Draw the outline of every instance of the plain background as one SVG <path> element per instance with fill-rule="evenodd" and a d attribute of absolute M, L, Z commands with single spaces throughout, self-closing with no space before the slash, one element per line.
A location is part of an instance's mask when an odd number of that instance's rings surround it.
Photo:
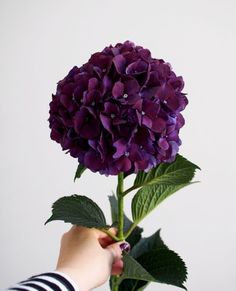
<path fill-rule="evenodd" d="M 48 123 L 47 119 L 51 94 L 55 92 L 57 81 L 63 78 L 74 65 L 81 65 L 86 62 L 92 53 L 101 50 L 107 45 L 122 42 L 128 39 L 151 50 L 153 56 L 170 62 L 176 73 L 183 76 L 186 84 L 185 90 L 188 94 L 189 104 L 184 112 L 186 123 L 180 134 L 183 144 L 179 152 L 202 168 L 196 177 L 201 183 L 186 188 L 166 200 L 141 224 L 145 229 L 146 237 L 161 227 L 163 238 L 169 246 L 180 254 L 188 266 L 189 278 L 186 285 L 190 291 L 225 290 L 236 290 L 235 271 L 236 266 L 235 193 L 236 184 L 235 171 L 235 54 L 236 2 L 232 0 L 196 1 L 150 1 L 122 1 L 102 0 L 98 1 L 20 0 L 22 1 L 0 0 L 0 33 L 1 37 L 0 54 L 0 99 L 0 130 L 1 134 L 0 151 L 1 202 L 0 217 L 0 278 L 0 287 L 3 288 L 37 273 L 54 270 L 59 249 L 60 237 L 71 226 L 62 222 L 53 222 L 44 227 L 44 222 L 51 214 L 51 204 L 60 197 L 76 193 L 87 195 L 96 201 L 109 219 L 109 206 L 107 197 L 115 187 L 116 179 L 86 172 L 79 182 L 72 182 L 78 161 L 61 151 L 60 145 L 50 140 Z M 175 287 L 153 283 L 145 290 L 180 290 Z M 130 214 L 129 205 L 131 196 L 126 203 L 126 212 Z M 107 285 L 96 290 L 109 290 Z"/>

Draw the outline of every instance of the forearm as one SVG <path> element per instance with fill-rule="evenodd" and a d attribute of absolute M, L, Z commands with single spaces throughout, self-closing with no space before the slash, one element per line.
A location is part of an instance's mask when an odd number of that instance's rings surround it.
<path fill-rule="evenodd" d="M 31 277 L 14 285 L 10 286 L 7 290 L 15 290 L 24 291 L 28 290 L 47 291 L 51 290 L 60 291 L 80 291 L 78 287 L 74 281 L 67 275 L 62 272 L 57 271 L 53 271 L 53 272 L 42 273 Z"/>

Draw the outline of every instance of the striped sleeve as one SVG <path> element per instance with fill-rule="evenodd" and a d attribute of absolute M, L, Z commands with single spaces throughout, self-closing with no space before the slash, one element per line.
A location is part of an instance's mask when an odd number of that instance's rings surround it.
<path fill-rule="evenodd" d="M 79 291 L 79 290 L 75 282 L 67 275 L 62 272 L 57 271 L 53 271 L 53 272 L 42 273 L 31 277 L 14 285 L 10 286 L 7 290 L 8 291 L 12 290 L 27 291 L 60 291 Z"/>

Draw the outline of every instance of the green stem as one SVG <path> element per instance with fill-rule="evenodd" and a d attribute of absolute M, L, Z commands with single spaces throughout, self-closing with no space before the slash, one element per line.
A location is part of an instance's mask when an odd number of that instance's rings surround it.
<path fill-rule="evenodd" d="M 121 172 L 118 176 L 118 181 L 116 195 L 117 193 L 118 209 L 118 240 L 120 241 L 124 240 L 124 199 L 123 194 L 124 178 L 124 174 L 122 173 Z M 118 291 L 119 289 L 119 285 L 117 282 L 119 275 L 115 275 L 117 276 L 112 276 L 112 291 Z"/>
<path fill-rule="evenodd" d="M 129 193 L 130 192 L 143 186 L 141 185 L 136 185 L 138 186 L 133 186 L 124 191 L 122 195 L 123 197 Z"/>
<path fill-rule="evenodd" d="M 117 284 L 117 280 L 118 276 L 112 276 L 112 291 L 118 291 L 119 289 L 119 285 Z"/>
<path fill-rule="evenodd" d="M 121 240 L 116 236 L 114 235 L 109 231 L 105 229 L 100 229 L 100 230 L 108 235 L 114 240 L 118 242 L 119 241 Z"/>
<path fill-rule="evenodd" d="M 127 231 L 124 236 L 125 241 L 126 240 L 135 228 L 136 227 L 138 223 L 133 223 Z"/>
<path fill-rule="evenodd" d="M 125 239 L 124 238 L 123 230 L 124 228 L 124 210 L 123 212 L 124 206 L 123 190 L 123 186 L 124 174 L 122 173 L 121 172 L 118 176 L 117 194 L 118 206 L 118 238 L 121 240 Z"/>

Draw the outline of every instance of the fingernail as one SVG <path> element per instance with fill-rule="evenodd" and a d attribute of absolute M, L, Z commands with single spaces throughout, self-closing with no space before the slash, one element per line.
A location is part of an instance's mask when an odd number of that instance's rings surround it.
<path fill-rule="evenodd" d="M 130 247 L 129 243 L 125 242 L 123 243 L 121 243 L 120 246 L 121 250 L 124 251 L 129 252 L 130 251 Z"/>

